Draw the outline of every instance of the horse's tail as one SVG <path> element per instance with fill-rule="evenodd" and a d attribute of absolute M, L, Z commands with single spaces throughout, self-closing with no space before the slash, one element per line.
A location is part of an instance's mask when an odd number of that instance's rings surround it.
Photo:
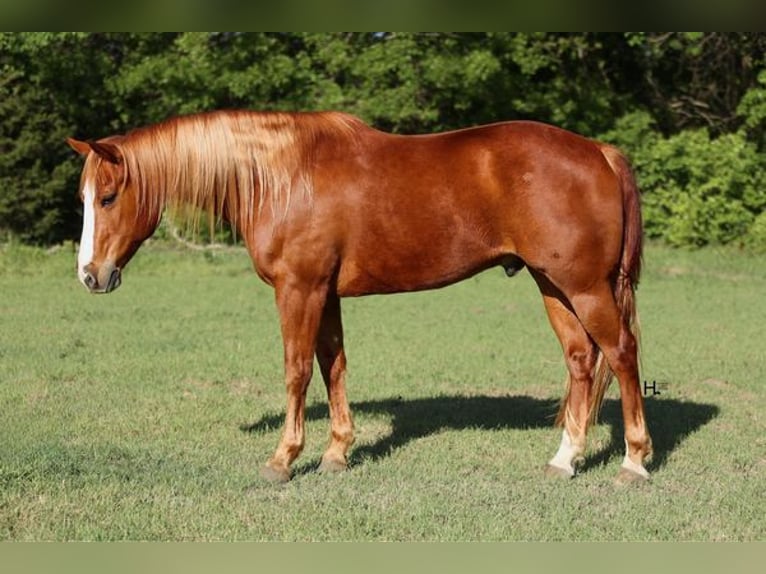
<path fill-rule="evenodd" d="M 622 191 L 623 222 L 622 252 L 619 266 L 615 271 L 613 282 L 613 293 L 623 321 L 635 337 L 637 352 L 640 347 L 640 327 L 635 298 L 635 291 L 640 278 L 643 243 L 643 232 L 639 190 L 631 167 L 625 156 L 615 147 L 601 144 L 601 151 L 617 177 Z M 594 373 L 588 422 L 589 426 L 595 423 L 601 408 L 605 393 L 614 376 L 602 352 L 599 349 Z"/>

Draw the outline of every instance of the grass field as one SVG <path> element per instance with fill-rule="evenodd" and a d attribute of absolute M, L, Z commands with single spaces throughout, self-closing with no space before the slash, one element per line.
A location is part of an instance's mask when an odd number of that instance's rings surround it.
<path fill-rule="evenodd" d="M 623 489 L 613 484 L 623 453 L 617 386 L 610 389 L 600 425 L 593 429 L 584 471 L 570 482 L 543 480 L 541 468 L 558 446 L 560 431 L 551 427 L 564 377 L 564 364 L 534 284 L 526 272 L 511 280 L 497 269 L 438 292 L 344 300 L 350 399 L 357 431 L 349 472 L 332 477 L 314 472 L 329 435 L 322 381 L 317 377 L 309 390 L 307 445 L 289 485 L 275 486 L 259 482 L 257 471 L 278 442 L 285 398 L 281 376 L 282 350 L 272 292 L 258 281 L 244 252 L 192 252 L 156 243 L 145 246 L 126 271 L 122 287 L 110 296 L 90 297 L 74 278 L 74 251 L 67 247 L 51 252 L 5 245 L 0 252 L 0 540 L 763 540 L 766 529 L 766 392 L 765 387 L 766 261 L 731 250 L 675 251 L 651 245 L 646 251 L 644 277 L 638 293 L 643 329 L 643 380 L 657 382 L 662 394 L 645 399 L 655 450 L 650 484 Z"/>

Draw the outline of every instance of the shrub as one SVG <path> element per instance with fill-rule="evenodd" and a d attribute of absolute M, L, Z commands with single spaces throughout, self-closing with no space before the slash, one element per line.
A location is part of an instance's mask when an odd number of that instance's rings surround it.
<path fill-rule="evenodd" d="M 764 174 L 765 163 L 755 146 L 740 132 L 726 134 L 712 139 L 706 129 L 690 129 L 665 138 L 655 130 L 649 114 L 640 112 L 628 115 L 619 120 L 614 130 L 601 137 L 619 146 L 631 157 L 643 195 L 645 230 L 647 237 L 664 240 L 675 246 L 700 246 L 708 244 L 722 244 L 744 239 L 766 205 L 766 178 Z"/>
<path fill-rule="evenodd" d="M 753 250 L 760 253 L 766 253 L 766 210 L 757 216 L 754 221 L 745 237 L 744 243 Z"/>

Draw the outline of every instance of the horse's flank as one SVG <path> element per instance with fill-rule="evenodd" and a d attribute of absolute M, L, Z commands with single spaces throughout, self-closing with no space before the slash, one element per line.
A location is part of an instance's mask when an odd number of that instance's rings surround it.
<path fill-rule="evenodd" d="M 211 222 L 222 217 L 244 232 L 267 210 L 273 220 L 279 221 L 288 213 L 293 193 L 299 193 L 304 200 L 310 200 L 313 194 L 310 165 L 315 144 L 323 137 L 350 136 L 363 123 L 352 116 L 339 113 L 260 113 L 241 111 L 218 111 L 174 118 L 159 124 L 138 129 L 114 139 L 124 157 L 127 177 L 136 183 L 140 211 L 144 214 L 156 214 L 166 207 L 187 224 L 196 228 L 201 214 L 206 212 Z"/>

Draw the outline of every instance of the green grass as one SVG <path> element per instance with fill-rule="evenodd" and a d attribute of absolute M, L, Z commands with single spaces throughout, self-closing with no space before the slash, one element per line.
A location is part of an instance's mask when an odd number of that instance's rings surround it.
<path fill-rule="evenodd" d="M 610 390 L 600 425 L 593 429 L 584 471 L 570 482 L 543 480 L 541 468 L 558 446 L 560 431 L 551 427 L 564 376 L 563 360 L 534 285 L 527 272 L 509 280 L 497 269 L 441 291 L 343 301 L 349 364 L 348 389 L 357 431 L 349 472 L 331 477 L 314 472 L 329 435 L 323 387 L 317 376 L 309 390 L 306 450 L 296 463 L 294 480 L 282 487 L 259 483 L 257 473 L 278 442 L 285 399 L 281 376 L 282 350 L 272 291 L 260 283 L 243 251 L 194 253 L 155 243 L 145 246 L 125 273 L 123 286 L 111 296 L 89 296 L 74 278 L 74 252 L 69 245 L 53 252 L 10 246 L 0 247 L 0 539 L 31 540 L 763 540 L 766 527 L 766 407 L 764 342 L 766 269 L 763 259 L 729 250 L 675 251 L 652 245 L 647 251 L 639 299 L 643 329 L 643 378 L 668 384 L 662 394 L 645 400 L 656 451 L 650 485 L 623 489 L 613 484 L 623 453 L 617 387 Z"/>

